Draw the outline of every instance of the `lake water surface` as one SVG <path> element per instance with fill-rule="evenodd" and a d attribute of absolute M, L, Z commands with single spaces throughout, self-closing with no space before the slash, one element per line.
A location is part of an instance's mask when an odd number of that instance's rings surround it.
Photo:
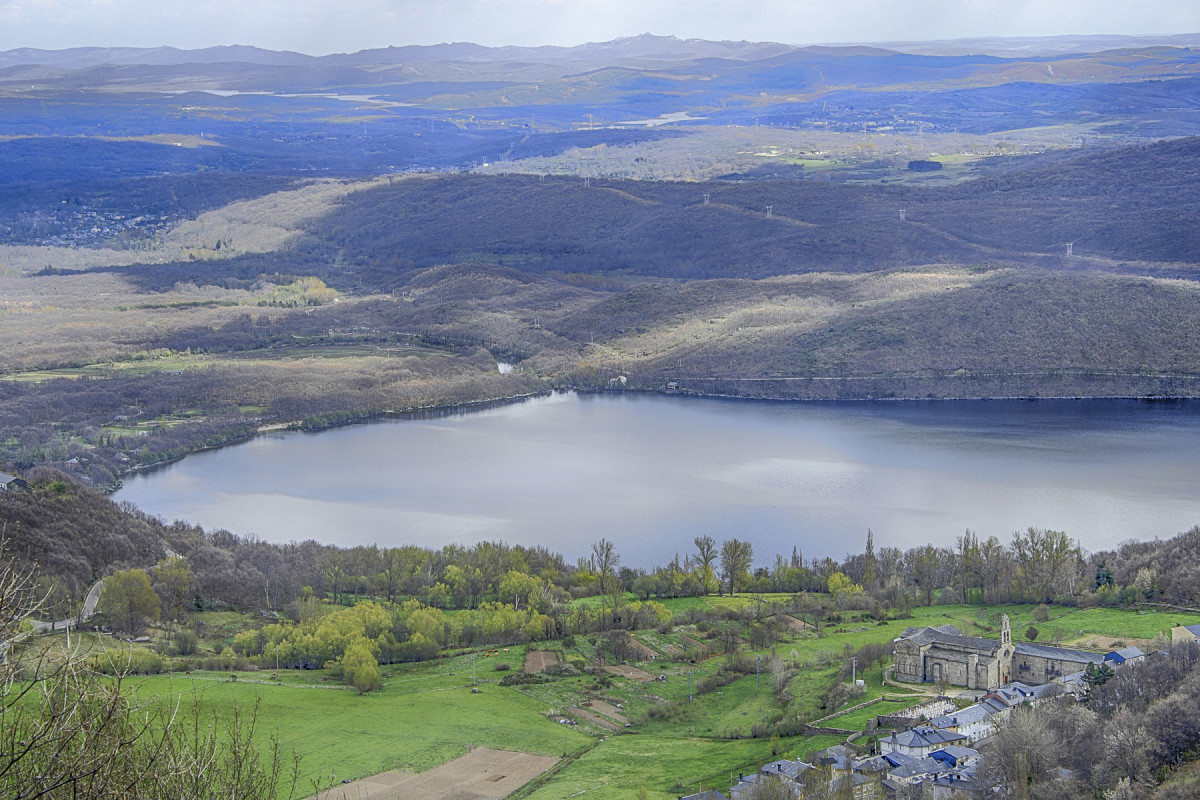
<path fill-rule="evenodd" d="M 797 546 L 809 557 L 861 552 L 869 527 L 877 547 L 949 544 L 966 529 L 1008 542 L 1013 531 L 1032 526 L 1066 531 L 1094 552 L 1129 538 L 1167 538 L 1200 522 L 1200 403 L 1117 401 L 984 401 L 876 403 L 770 403 L 660 396 L 563 394 L 466 413 L 376 422 L 313 434 L 267 434 L 245 444 L 197 454 L 160 470 L 128 478 L 114 499 L 131 501 L 149 513 L 281 542 L 311 538 L 340 545 L 414 543 L 425 546 L 493 540 L 544 545 L 574 560 L 603 536 L 615 541 L 626 565 L 651 566 L 691 551 L 694 536 L 750 539 L 760 565 Z"/>

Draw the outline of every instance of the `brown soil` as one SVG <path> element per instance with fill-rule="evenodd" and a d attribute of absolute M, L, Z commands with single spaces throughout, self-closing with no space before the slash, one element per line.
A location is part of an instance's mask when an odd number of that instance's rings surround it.
<path fill-rule="evenodd" d="M 624 716 L 621 710 L 606 702 L 597 700 L 592 702 L 589 710 L 602 715 L 622 724 L 628 723 L 629 720 Z"/>
<path fill-rule="evenodd" d="M 637 640 L 636 637 L 631 636 L 631 644 L 632 648 L 637 654 L 637 661 L 646 661 L 653 660 L 657 658 L 658 653 L 647 645 Z"/>
<path fill-rule="evenodd" d="M 639 682 L 652 682 L 656 677 L 650 673 L 636 667 L 625 665 L 610 665 L 603 668 L 611 674 L 633 679 Z"/>
<path fill-rule="evenodd" d="M 570 708 L 566 712 L 582 721 L 585 721 L 607 730 L 612 731 L 619 730 L 624 726 L 611 720 L 605 718 L 586 709 L 578 708 Z"/>
<path fill-rule="evenodd" d="M 557 653 L 552 651 L 528 651 L 526 655 L 523 668 L 525 673 L 541 673 L 548 667 L 556 665 L 560 662 Z"/>
<path fill-rule="evenodd" d="M 813 629 L 811 624 L 790 615 L 779 615 L 777 620 L 786 625 L 788 631 L 809 630 Z"/>
<path fill-rule="evenodd" d="M 410 800 L 417 797 L 426 800 L 500 800 L 554 765 L 560 759 L 526 753 L 476 748 L 473 752 L 435 768 L 416 775 L 390 772 L 335 786 L 330 790 L 319 795 L 322 800 Z"/>

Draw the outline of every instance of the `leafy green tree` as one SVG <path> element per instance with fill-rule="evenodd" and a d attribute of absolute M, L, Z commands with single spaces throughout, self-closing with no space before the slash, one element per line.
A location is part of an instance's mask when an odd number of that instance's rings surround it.
<path fill-rule="evenodd" d="M 161 610 L 161 601 L 154 591 L 149 576 L 143 570 L 133 569 L 117 573 L 105 579 L 100 604 L 102 611 L 109 616 L 114 626 L 129 633 L 139 632 L 147 622 L 159 620 Z"/>
<path fill-rule="evenodd" d="M 868 533 L 863 562 L 863 585 L 868 589 L 875 589 L 877 578 L 877 561 L 873 543 L 873 533 L 869 528 Z"/>
<path fill-rule="evenodd" d="M 499 597 L 502 602 L 511 602 L 515 610 L 533 605 L 540 596 L 543 582 L 538 578 L 515 570 L 509 570 L 501 581 L 499 588 Z"/>
<path fill-rule="evenodd" d="M 357 690 L 361 694 L 382 688 L 383 683 L 376 656 L 367 640 L 360 638 L 351 642 L 346 649 L 342 659 L 342 669 L 344 682 Z"/>

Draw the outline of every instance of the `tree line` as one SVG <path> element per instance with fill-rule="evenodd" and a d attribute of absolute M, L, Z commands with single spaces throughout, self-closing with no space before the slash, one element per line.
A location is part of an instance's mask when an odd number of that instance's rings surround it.
<path fill-rule="evenodd" d="M 168 524 L 127 504 L 120 505 L 61 474 L 48 470 L 31 474 L 31 489 L 0 494 L 0 523 L 16 557 L 36 565 L 60 612 L 79 604 L 91 583 L 118 570 L 143 569 L 158 599 L 158 618 L 181 619 L 194 610 L 226 609 L 284 611 L 298 619 L 298 603 L 313 596 L 339 606 L 369 600 L 395 605 L 411 600 L 435 610 L 477 610 L 492 602 L 550 617 L 558 633 L 573 598 L 606 597 L 604 607 L 618 610 L 631 592 L 640 601 L 724 593 L 780 593 L 821 597 L 825 608 L 869 610 L 879 616 L 905 613 L 917 604 L 1026 602 L 1077 605 L 1118 605 L 1144 602 L 1191 603 L 1200 590 L 1188 578 L 1196 560 L 1188 557 L 1200 544 L 1200 526 L 1167 541 L 1128 543 L 1115 551 L 1089 555 L 1066 533 L 1034 528 L 1015 532 L 1008 544 L 967 531 L 952 546 L 876 547 L 868 530 L 864 549 L 838 560 L 828 556 L 807 558 L 798 547 L 767 559 L 756 555 L 752 544 L 735 536 L 720 542 L 709 536 L 695 537 L 690 551 L 664 565 L 644 567 L 625 563 L 612 541 L 601 539 L 573 563 L 547 548 L 494 542 L 426 548 L 413 545 L 339 547 L 314 541 L 273 543 L 176 521 Z M 586 622 L 575 628 L 623 627 L 612 619 Z M 814 624 L 821 626 L 821 611 L 813 610 Z"/>

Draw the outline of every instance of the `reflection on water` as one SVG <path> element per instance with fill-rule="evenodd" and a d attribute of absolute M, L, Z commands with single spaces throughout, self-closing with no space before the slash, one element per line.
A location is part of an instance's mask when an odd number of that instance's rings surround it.
<path fill-rule="evenodd" d="M 573 560 L 603 536 L 616 542 L 627 565 L 647 566 L 690 551 L 695 536 L 750 539 L 760 564 L 797 546 L 807 558 L 860 551 L 870 527 L 877 547 L 951 542 L 966 529 L 1007 542 L 1013 531 L 1031 526 L 1064 530 L 1095 551 L 1129 538 L 1169 537 L 1200 522 L 1200 404 L 1124 401 L 994 401 L 883 403 L 762 403 L 654 396 L 566 394 L 462 413 L 383 421 L 314 434 L 274 433 L 237 446 L 194 455 L 161 470 L 130 478 L 115 499 L 132 501 L 147 512 L 279 541 L 313 539 L 347 545 L 416 543 L 427 546 L 492 539 L 548 546 Z"/>

